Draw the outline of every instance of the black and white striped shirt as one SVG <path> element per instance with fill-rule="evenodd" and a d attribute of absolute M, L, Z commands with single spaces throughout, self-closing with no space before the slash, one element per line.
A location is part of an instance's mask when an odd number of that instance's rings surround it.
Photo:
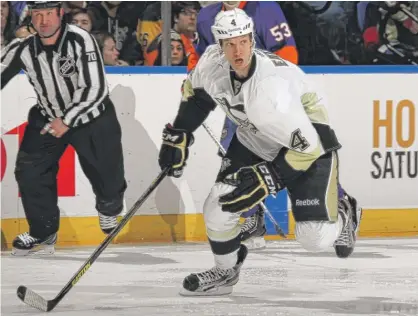
<path fill-rule="evenodd" d="M 109 94 L 100 50 L 96 42 L 88 32 L 74 25 L 63 24 L 60 36 L 54 46 L 43 46 L 38 36 L 32 35 L 22 40 L 18 39 L 14 40 L 2 51 L 1 62 L 1 89 L 21 70 L 25 72 L 37 95 L 38 105 L 43 115 L 51 120 L 55 118 L 62 118 L 64 123 L 70 127 L 75 127 L 89 122 L 100 115 L 104 110 Z"/>

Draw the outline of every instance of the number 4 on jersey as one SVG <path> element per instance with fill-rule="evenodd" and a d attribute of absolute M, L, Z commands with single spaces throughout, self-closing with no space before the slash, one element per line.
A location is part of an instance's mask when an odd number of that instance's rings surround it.
<path fill-rule="evenodd" d="M 309 146 L 310 145 L 306 139 L 302 135 L 300 129 L 296 129 L 298 130 L 293 131 L 291 135 L 290 147 L 293 149 L 298 149 L 301 151 L 302 151 L 306 150 Z"/>

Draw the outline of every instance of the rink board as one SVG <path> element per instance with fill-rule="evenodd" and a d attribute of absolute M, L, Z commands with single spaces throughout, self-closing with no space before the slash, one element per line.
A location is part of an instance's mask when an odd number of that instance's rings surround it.
<path fill-rule="evenodd" d="M 418 139 L 418 93 L 415 86 L 418 81 L 418 68 L 408 66 L 360 67 L 345 66 L 341 67 L 305 67 L 304 69 L 328 95 L 328 105 L 331 122 L 343 146 L 339 153 L 341 169 L 340 180 L 344 188 L 358 199 L 365 209 L 361 230 L 361 236 L 409 236 L 418 235 L 418 179 L 417 175 Z M 126 174 L 128 185 L 125 202 L 128 209 L 154 179 L 159 170 L 157 159 L 161 141 L 161 131 L 164 124 L 172 120 L 177 111 L 181 84 L 185 77 L 185 69 L 181 67 L 113 67 L 107 69 L 110 94 L 115 104 L 122 127 Z M 115 242 L 140 242 L 202 241 L 206 238 L 202 214 L 203 203 L 213 183 L 220 165 L 220 158 L 216 155 L 217 147 L 201 127 L 195 132 L 196 142 L 192 147 L 189 162 L 183 177 L 179 179 L 166 179 L 139 211 Z M 1 205 L 2 245 L 9 245 L 16 234 L 26 230 L 27 226 L 13 171 L 17 150 L 25 125 L 28 110 L 36 102 L 35 95 L 25 76 L 19 75 L 2 91 L 1 184 Z M 59 242 L 63 245 L 95 245 L 104 238 L 99 228 L 92 190 L 80 167 L 76 153 L 69 147 L 61 160 L 58 178 L 58 188 L 61 217 Z M 268 199 L 267 205 L 284 230 L 292 237 L 294 225 L 286 192 L 282 192 L 276 200 Z M 206 122 L 219 137 L 225 115 L 217 108 Z M 267 222 L 269 238 L 276 238 L 271 223 Z"/>
<path fill-rule="evenodd" d="M 135 216 L 115 239 L 114 244 L 128 243 L 155 242 L 160 243 L 183 242 L 198 242 L 207 240 L 202 214 L 184 214 L 180 215 L 149 215 Z M 374 210 L 365 209 L 360 232 L 360 237 L 399 237 L 418 236 L 418 209 L 398 210 Z M 63 217 L 60 224 L 59 239 L 59 245 L 65 246 L 84 245 L 95 245 L 101 242 L 105 237 L 100 230 L 97 217 Z M 18 233 L 27 231 L 28 227 L 25 219 L 2 219 L 2 246 L 10 247 L 12 240 Z M 288 239 L 294 239 L 294 221 L 291 212 L 289 212 L 289 223 L 286 227 L 289 232 Z M 265 239 L 270 240 L 278 240 L 282 238 L 277 235 L 270 234 Z"/>

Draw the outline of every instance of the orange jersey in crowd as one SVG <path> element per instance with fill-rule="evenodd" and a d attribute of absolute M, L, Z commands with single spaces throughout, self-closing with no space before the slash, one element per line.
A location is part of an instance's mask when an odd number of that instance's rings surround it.
<path fill-rule="evenodd" d="M 176 40 L 181 42 L 184 50 L 185 56 L 184 62 L 180 65 L 186 65 L 191 69 L 189 65 L 195 65 L 197 62 L 197 55 L 192 40 L 188 38 L 183 34 L 180 34 L 172 30 L 171 35 L 171 40 Z M 159 34 L 149 46 L 144 54 L 144 65 L 146 66 L 161 65 L 161 34 Z"/>

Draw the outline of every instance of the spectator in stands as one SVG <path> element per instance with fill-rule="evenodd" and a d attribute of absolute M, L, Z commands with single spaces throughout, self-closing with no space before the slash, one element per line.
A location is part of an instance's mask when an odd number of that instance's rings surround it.
<path fill-rule="evenodd" d="M 187 58 L 187 65 L 189 71 L 194 68 L 198 60 L 198 56 L 195 49 L 195 44 L 196 46 L 198 42 L 197 23 L 197 17 L 199 12 L 201 8 L 199 2 L 183 2 L 179 1 L 172 3 L 173 27 L 174 31 L 181 35 L 182 40 Z"/>
<path fill-rule="evenodd" d="M 186 66 L 188 60 L 185 51 L 184 42 L 183 44 L 182 36 L 178 33 L 176 31 L 172 30 L 170 34 L 171 38 L 171 65 L 176 66 Z M 161 52 L 161 48 L 162 34 L 159 34 L 149 46 L 147 50 L 147 54 L 145 54 L 145 64 L 143 65 L 150 66 L 161 66 L 162 64 L 161 57 L 162 59 Z"/>
<path fill-rule="evenodd" d="M 15 28 L 17 24 L 17 18 L 13 11 L 10 7 L 10 2 L 8 1 L 1 1 L 1 48 L 5 47 L 5 46 L 13 40 L 15 36 L 14 33 Z"/>
<path fill-rule="evenodd" d="M 67 23 L 72 23 L 74 13 L 81 11 L 79 10 L 87 7 L 87 1 L 62 1 L 62 7 L 64 10 L 64 18 L 63 20 Z"/>
<path fill-rule="evenodd" d="M 137 25 L 137 40 L 141 47 L 143 54 L 146 54 L 148 47 L 162 32 L 162 25 L 161 6 L 161 2 L 156 2 L 151 4 L 146 7 L 142 17 Z"/>
<path fill-rule="evenodd" d="M 171 64 L 174 66 L 179 66 L 179 65 L 183 66 L 186 64 L 187 58 L 185 53 L 185 49 L 182 41 L 180 37 L 176 39 L 171 39 Z"/>
<path fill-rule="evenodd" d="M 132 2 L 126 1 L 103 1 L 99 2 L 91 2 L 87 8 L 92 13 L 93 21 L 93 30 L 96 31 L 107 32 L 113 35 L 116 43 L 116 48 L 120 53 L 121 58 L 132 65 L 142 63 L 142 51 L 137 41 L 135 32 L 138 21 L 141 18 L 147 2 L 139 1 Z"/>
<path fill-rule="evenodd" d="M 194 48 L 194 44 L 197 39 L 196 26 L 197 28 L 197 16 L 201 5 L 197 2 L 187 2 L 179 1 L 172 3 L 172 33 L 171 31 L 172 48 L 173 50 L 173 44 L 178 47 L 178 43 L 172 43 L 181 40 L 183 50 L 187 58 L 182 65 L 195 65 L 197 62 L 197 55 Z M 144 54 L 145 65 L 161 65 L 161 30 L 160 34 L 148 45 Z M 159 27 L 153 29 L 161 29 L 162 25 L 156 25 Z M 149 26 L 151 23 L 147 22 Z"/>
<path fill-rule="evenodd" d="M 180 34 L 183 34 L 189 39 L 193 42 L 197 39 L 197 17 L 201 8 L 199 2 L 195 1 L 175 1 L 177 2 L 172 2 L 172 6 L 173 30 Z"/>
<path fill-rule="evenodd" d="M 92 21 L 93 20 L 91 15 L 89 11 L 83 8 L 72 13 L 72 21 L 71 23 L 76 25 L 85 30 L 91 33 L 93 24 Z"/>
<path fill-rule="evenodd" d="M 215 3 L 202 8 L 198 16 L 197 29 L 199 36 L 199 43 L 196 50 L 199 57 L 203 54 L 207 46 L 215 43 L 211 30 L 211 27 L 214 23 L 215 16 L 222 10 L 229 10 L 238 7 L 246 12 L 254 21 L 255 25 L 256 37 L 255 41 L 258 48 L 264 49 L 274 53 L 283 58 L 295 64 L 298 64 L 298 53 L 293 35 L 279 4 L 271 1 L 225 1 Z"/>
<path fill-rule="evenodd" d="M 104 60 L 104 64 L 108 66 L 129 66 L 128 62 L 119 59 L 119 52 L 116 47 L 116 42 L 112 34 L 105 32 L 98 32 L 93 34 L 98 44 Z"/>

